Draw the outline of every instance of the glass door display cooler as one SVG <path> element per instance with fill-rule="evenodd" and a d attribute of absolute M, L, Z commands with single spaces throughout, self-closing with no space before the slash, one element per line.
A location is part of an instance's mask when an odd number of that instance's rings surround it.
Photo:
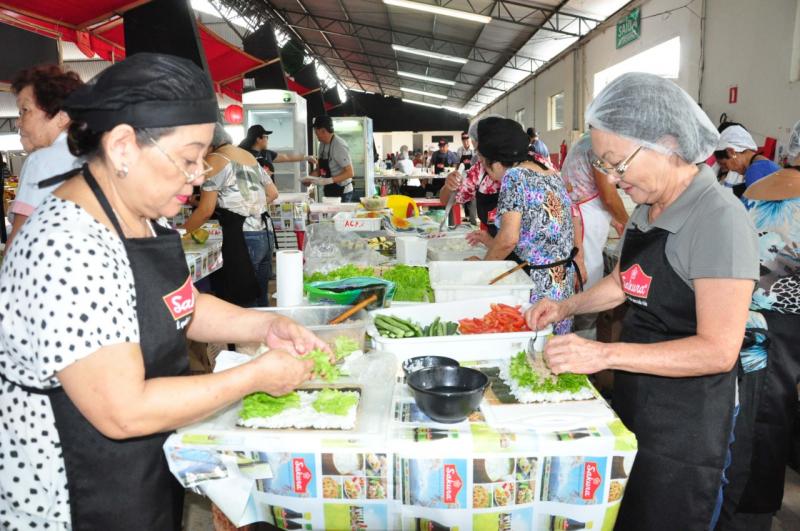
<path fill-rule="evenodd" d="M 245 92 L 243 96 L 244 124 L 245 134 L 249 127 L 259 124 L 272 132 L 269 139 L 268 149 L 280 153 L 306 154 L 308 141 L 306 100 L 294 92 L 276 89 Z M 301 179 L 308 175 L 308 167 L 306 162 L 288 162 L 276 164 L 273 179 L 280 192 L 301 192 Z"/>
<path fill-rule="evenodd" d="M 347 144 L 349 148 L 354 170 L 354 201 L 358 201 L 359 197 L 372 196 L 375 190 L 374 175 L 374 164 L 372 118 L 362 116 L 353 116 L 351 117 L 332 117 L 335 134 L 341 137 Z M 316 150 L 319 151 L 319 142 L 316 142 Z"/>

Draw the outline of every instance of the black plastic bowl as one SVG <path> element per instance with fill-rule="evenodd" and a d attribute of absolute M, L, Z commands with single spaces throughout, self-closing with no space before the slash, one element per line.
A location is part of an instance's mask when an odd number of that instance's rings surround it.
<path fill-rule="evenodd" d="M 463 421 L 468 416 L 480 405 L 486 388 L 489 382 L 487 376 L 478 370 L 464 367 L 442 366 L 423 369 L 410 374 L 407 378 L 408 385 L 412 389 L 416 403 L 420 410 L 436 422 L 445 423 L 455 423 Z"/>
<path fill-rule="evenodd" d="M 442 366 L 459 366 L 459 362 L 451 358 L 440 356 L 420 356 L 411 358 L 405 360 L 402 364 L 403 371 L 407 376 L 414 372 L 427 368 Z"/>

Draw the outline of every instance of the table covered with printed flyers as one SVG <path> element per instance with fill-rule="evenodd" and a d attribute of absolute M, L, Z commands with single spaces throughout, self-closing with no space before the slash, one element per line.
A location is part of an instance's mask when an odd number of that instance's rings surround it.
<path fill-rule="evenodd" d="M 283 529 L 374 530 L 574 530 L 579 529 L 612 530 L 636 452 L 636 440 L 595 390 L 589 400 L 555 403 L 519 403 L 500 377 L 502 360 L 471 362 L 489 377 L 491 384 L 480 407 L 461 424 L 439 424 L 426 417 L 417 407 L 394 356 L 370 351 L 364 357 L 353 378 L 337 382 L 336 387 L 359 388 L 361 395 L 356 423 L 352 430 L 254 429 L 237 425 L 241 402 L 204 421 L 173 434 L 163 446 L 171 469 L 182 484 L 209 497 L 236 526 L 263 520 Z"/>

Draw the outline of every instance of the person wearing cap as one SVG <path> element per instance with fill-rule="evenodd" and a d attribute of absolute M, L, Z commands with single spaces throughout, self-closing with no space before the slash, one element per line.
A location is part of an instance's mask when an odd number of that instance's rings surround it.
<path fill-rule="evenodd" d="M 438 150 L 431 155 L 430 167 L 431 166 L 435 175 L 439 175 L 443 173 L 446 167 L 451 167 L 457 165 L 459 160 L 455 152 L 449 151 L 449 142 L 445 139 L 441 137 L 438 141 Z M 426 192 L 432 192 L 434 195 L 437 194 L 444 184 L 444 179 L 428 179 L 423 182 Z"/>
<path fill-rule="evenodd" d="M 112 65 L 70 95 L 63 106 L 72 121 L 67 138 L 72 153 L 87 160 L 82 167 L 44 181 L 43 187 L 63 182 L 28 219 L 0 270 L 0 368 L 3 428 L 0 432 L 0 520 L 7 529 L 132 530 L 180 530 L 184 490 L 168 469 L 162 445 L 174 429 L 199 421 L 257 390 L 281 396 L 309 378 L 314 363 L 299 357 L 315 348 L 331 351 L 320 339 L 287 318 L 234 306 L 194 289 L 178 233 L 151 220 L 174 216 L 205 175 L 203 156 L 209 146 L 219 109 L 209 76 L 189 60 L 161 54 L 138 53 Z M 187 337 L 198 341 L 267 343 L 271 351 L 238 367 L 214 374 L 188 376 Z"/>
<path fill-rule="evenodd" d="M 249 127 L 245 138 L 240 142 L 239 147 L 248 151 L 255 157 L 259 164 L 269 172 L 270 176 L 273 176 L 275 172 L 274 164 L 286 162 L 308 162 L 312 164 L 316 164 L 316 157 L 298 154 L 280 153 L 268 149 L 269 141 L 269 137 L 274 131 L 267 130 L 259 123 Z"/>
<path fill-rule="evenodd" d="M 544 356 L 552 371 L 592 374 L 605 369 L 615 370 L 613 407 L 626 427 L 636 435 L 638 448 L 614 529 L 659 531 L 713 529 L 721 507 L 723 479 L 734 420 L 737 372 L 735 368 L 744 335 L 750 297 L 759 272 L 757 236 L 742 203 L 722 189 L 705 161 L 716 148 L 719 133 L 696 102 L 672 81 L 651 74 L 627 72 L 607 85 L 586 110 L 596 168 L 605 174 L 637 203 L 622 238 L 620 259 L 612 273 L 586 291 L 563 301 L 541 301 L 526 312 L 527 323 L 535 330 L 571 315 L 604 311 L 625 303 L 627 308 L 622 327 L 621 342 L 606 344 L 571 335 L 551 339 L 545 347 Z"/>
<path fill-rule="evenodd" d="M 470 136 L 468 132 L 464 131 L 461 135 L 462 144 L 455 153 L 459 164 L 464 164 L 464 170 L 467 171 L 471 168 L 472 163 L 475 156 L 475 152 L 471 144 Z"/>
<path fill-rule="evenodd" d="M 210 176 L 202 185 L 199 204 L 183 227 L 189 233 L 201 227 L 214 214 L 220 223 L 223 233 L 222 255 L 224 267 L 212 277 L 212 286 L 219 297 L 236 305 L 265 307 L 269 306 L 268 282 L 271 275 L 273 243 L 273 230 L 268 213 L 269 205 L 280 195 L 269 175 L 251 152 L 232 145 L 232 140 L 221 124 L 216 123 L 210 151 L 205 159 L 212 169 Z"/>
<path fill-rule="evenodd" d="M 493 238 L 483 231 L 475 231 L 466 237 L 471 244 L 483 243 L 488 249 L 484 260 L 505 260 L 509 256 L 518 263 L 527 262 L 525 270 L 530 276 L 535 287 L 532 291 L 531 303 L 547 297 L 558 301 L 572 296 L 578 267 L 575 261 L 578 250 L 573 246 L 574 239 L 570 200 L 564 183 L 557 171 L 527 159 L 527 137 L 518 122 L 507 118 L 492 117 L 479 120 L 477 128 L 479 160 L 493 181 L 502 182 L 498 197 L 496 222 L 498 233 Z M 570 332 L 572 321 L 568 316 L 554 325 L 556 335 Z"/>
<path fill-rule="evenodd" d="M 800 120 L 793 127 L 787 148 L 789 165 L 759 180 L 748 188 L 742 198 L 755 226 L 760 244 L 759 249 L 760 276 L 751 300 L 747 329 L 749 342 L 740 352 L 740 364 L 743 374 L 739 383 L 740 410 L 736 422 L 732 461 L 718 531 L 737 530 L 758 531 L 771 529 L 773 515 L 782 507 L 785 473 L 795 429 L 797 397 L 797 385 L 800 380 L 800 360 L 797 349 L 797 332 L 800 328 Z"/>
<path fill-rule="evenodd" d="M 353 194 L 353 181 L 354 171 L 348 144 L 339 136 L 335 135 L 332 118 L 326 114 L 314 118 L 313 129 L 319 142 L 318 149 L 318 168 L 310 173 L 311 178 L 303 180 L 303 184 L 314 184 L 323 186 L 323 193 L 325 197 L 341 197 L 342 202 L 351 202 Z"/>
<path fill-rule="evenodd" d="M 561 174 L 567 184 L 576 214 L 581 227 L 582 238 L 580 242 L 587 271 L 586 288 L 590 287 L 602 279 L 604 269 L 603 252 L 608 236 L 610 223 L 621 237 L 628 220 L 628 216 L 615 185 L 608 181 L 607 176 L 594 168 L 592 164 L 593 156 L 590 136 L 587 132 L 570 149 L 561 168 Z"/>
<path fill-rule="evenodd" d="M 714 152 L 715 158 L 722 169 L 729 172 L 735 172 L 744 176 L 744 185 L 733 186 L 734 193 L 740 197 L 745 189 L 765 176 L 777 171 L 781 168 L 772 161 L 757 153 L 758 148 L 753 138 L 747 130 L 740 125 L 732 125 L 721 132 L 718 143 Z"/>
<path fill-rule="evenodd" d="M 449 174 L 440 192 L 440 200 L 446 204 L 453 192 L 457 194 L 456 202 L 463 205 L 469 204 L 474 200 L 476 204 L 477 216 L 481 223 L 486 226 L 489 236 L 494 237 L 497 233 L 497 228 L 495 220 L 500 181 L 492 178 L 480 161 L 480 157 L 476 157 L 476 161 L 463 176 L 457 169 Z M 478 147 L 478 125 L 481 120 L 474 120 L 470 125 L 467 133 L 477 153 Z M 484 118 L 499 117 L 499 115 L 491 115 Z"/>
<path fill-rule="evenodd" d="M 80 161 L 70 153 L 67 147 L 66 132 L 70 122 L 68 115 L 62 109 L 63 100 L 83 83 L 75 72 L 64 72 L 58 65 L 42 65 L 23 70 L 17 74 L 11 84 L 19 112 L 17 123 L 23 148 L 28 154 L 21 171 L 16 197 L 9 209 L 9 219 L 12 225 L 6 244 L 9 249 L 18 230 L 53 188 L 39 189 L 39 182 L 54 175 L 62 173 L 80 165 Z"/>

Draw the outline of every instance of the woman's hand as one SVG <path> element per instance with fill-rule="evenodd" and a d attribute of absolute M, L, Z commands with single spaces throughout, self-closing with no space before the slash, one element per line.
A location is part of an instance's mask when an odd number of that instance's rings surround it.
<path fill-rule="evenodd" d="M 486 232 L 478 230 L 467 234 L 466 239 L 470 245 L 475 246 L 481 244 L 488 247 L 492 241 L 492 237 Z"/>
<path fill-rule="evenodd" d="M 273 349 L 250 362 L 263 371 L 263 377 L 258 379 L 258 389 L 273 396 L 281 396 L 287 394 L 312 377 L 313 364 L 312 360 L 303 360 L 282 349 Z"/>
<path fill-rule="evenodd" d="M 288 318 L 282 316 L 272 317 L 267 324 L 267 331 L 263 342 L 272 349 L 281 349 L 295 356 L 304 356 L 312 350 L 317 349 L 321 350 L 329 354 L 332 354 L 330 347 L 306 328 Z"/>
<path fill-rule="evenodd" d="M 531 330 L 540 330 L 549 325 L 562 320 L 569 316 L 563 302 L 558 302 L 545 298 L 536 303 L 525 312 L 525 316 L 526 322 Z"/>
<path fill-rule="evenodd" d="M 562 336 L 556 336 L 550 339 L 545 346 L 544 353 L 545 361 L 554 374 L 560 374 L 566 372 L 581 374 L 593 374 L 602 370 L 609 368 L 607 358 L 607 344 L 585 339 L 575 334 L 569 334 Z"/>
<path fill-rule="evenodd" d="M 312 165 L 317 165 L 317 160 L 315 156 L 310 155 L 305 157 L 306 162 L 310 163 Z"/>
<path fill-rule="evenodd" d="M 617 221 L 612 219 L 611 223 L 620 238 L 624 234 L 625 225 Z"/>
<path fill-rule="evenodd" d="M 446 178 L 445 185 L 450 192 L 456 192 L 460 188 L 462 176 L 458 171 L 452 171 Z"/>

